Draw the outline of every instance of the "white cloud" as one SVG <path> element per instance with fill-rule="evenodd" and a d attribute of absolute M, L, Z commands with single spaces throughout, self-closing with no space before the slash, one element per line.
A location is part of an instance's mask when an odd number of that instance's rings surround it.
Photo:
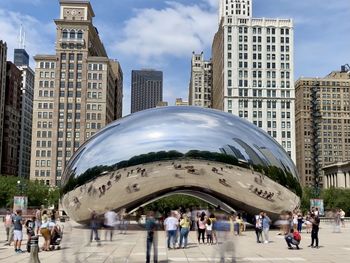
<path fill-rule="evenodd" d="M 18 40 L 19 32 L 21 23 L 23 25 L 26 36 L 26 42 L 25 40 L 26 49 L 30 56 L 33 56 L 37 54 L 41 54 L 52 53 L 54 50 L 54 40 L 55 28 L 53 23 L 48 24 L 44 24 L 39 21 L 35 18 L 21 13 L 9 11 L 4 9 L 0 9 L 0 39 L 6 42 L 8 47 L 7 58 L 9 60 L 13 60 L 13 49 L 19 47 Z"/>
<path fill-rule="evenodd" d="M 136 60 L 146 63 L 149 59 L 161 60 L 163 57 L 168 55 L 176 57 L 188 57 L 192 51 L 201 51 L 211 46 L 213 36 L 217 29 L 217 11 L 213 8 L 209 10 L 204 8 L 201 4 L 205 1 L 214 5 L 214 0 L 204 0 L 196 5 L 185 5 L 174 2 L 166 2 L 166 7 L 160 10 L 151 8 L 135 10 L 136 15 L 130 19 L 126 21 L 124 30 L 123 31 L 124 35 L 122 40 L 114 45 L 115 52 L 120 52 L 126 55 L 134 55 Z"/>

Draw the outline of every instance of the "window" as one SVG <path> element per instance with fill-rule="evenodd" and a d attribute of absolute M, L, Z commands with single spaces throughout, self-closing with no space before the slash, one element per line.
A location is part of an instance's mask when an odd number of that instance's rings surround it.
<path fill-rule="evenodd" d="M 73 39 L 75 38 L 76 34 L 74 30 L 71 30 L 70 33 L 70 38 Z"/>
<path fill-rule="evenodd" d="M 77 38 L 80 39 L 84 38 L 83 37 L 83 33 L 80 29 L 77 34 Z"/>

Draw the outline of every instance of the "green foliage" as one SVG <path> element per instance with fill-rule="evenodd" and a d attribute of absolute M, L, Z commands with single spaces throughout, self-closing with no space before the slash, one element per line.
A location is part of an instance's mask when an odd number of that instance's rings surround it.
<path fill-rule="evenodd" d="M 11 207 L 13 204 L 13 197 L 16 195 L 20 195 L 22 194 L 28 196 L 28 206 L 35 206 L 46 205 L 44 206 L 53 205 L 57 205 L 59 198 L 59 192 L 58 188 L 51 188 L 48 186 L 40 183 L 36 181 L 30 181 L 25 179 L 21 179 L 22 190 L 19 188 L 17 182 L 19 179 L 18 177 L 8 176 L 0 176 L 0 207 Z"/>
<path fill-rule="evenodd" d="M 205 208 L 210 206 L 210 205 L 203 201 L 194 197 L 183 195 L 174 195 L 172 196 L 166 197 L 156 201 L 144 207 L 145 212 L 146 211 L 157 211 L 163 214 L 165 214 L 171 210 L 178 209 L 180 206 L 184 208 L 190 208 L 194 206 L 197 207 Z"/>
<path fill-rule="evenodd" d="M 303 190 L 303 196 L 301 200 L 301 208 L 304 212 L 310 209 L 310 199 L 317 198 L 319 198 L 324 200 L 324 206 L 325 210 L 331 210 L 336 208 L 340 208 L 344 210 L 348 216 L 349 214 L 350 216 L 350 189 L 341 189 L 333 188 L 325 189 L 321 189 L 320 194 L 318 197 L 315 196 L 314 189 L 311 187 L 305 187 Z"/>

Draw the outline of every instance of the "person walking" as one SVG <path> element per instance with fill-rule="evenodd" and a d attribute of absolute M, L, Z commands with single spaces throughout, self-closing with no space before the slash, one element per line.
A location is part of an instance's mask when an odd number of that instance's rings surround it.
<path fill-rule="evenodd" d="M 21 250 L 21 245 L 23 238 L 23 224 L 22 211 L 17 209 L 16 214 L 13 218 L 14 230 L 14 242 L 15 252 L 18 253 L 22 253 L 25 252 Z"/>
<path fill-rule="evenodd" d="M 7 243 L 5 243 L 10 245 L 10 244 L 13 238 L 13 215 L 10 211 L 9 208 L 6 212 L 5 218 L 4 219 L 4 223 L 6 234 L 6 239 Z"/>
<path fill-rule="evenodd" d="M 164 222 L 165 231 L 167 232 L 167 245 L 168 249 L 171 249 L 171 243 L 172 243 L 174 250 L 176 241 L 175 239 L 176 233 L 178 226 L 179 223 L 177 218 L 175 216 L 174 212 L 171 212 Z"/>
<path fill-rule="evenodd" d="M 346 213 L 341 209 L 340 210 L 340 218 L 342 225 L 343 228 L 345 228 L 345 217 Z"/>
<path fill-rule="evenodd" d="M 310 222 L 312 223 L 311 238 L 311 245 L 310 243 L 309 247 L 314 248 L 319 248 L 319 240 L 318 235 L 319 229 L 320 219 L 317 215 L 313 214 L 311 214 Z M 314 245 L 315 243 L 315 247 Z"/>
<path fill-rule="evenodd" d="M 262 215 L 262 225 L 264 237 L 264 242 L 265 244 L 269 243 L 269 229 L 271 224 L 271 220 L 267 215 L 265 212 Z"/>
<path fill-rule="evenodd" d="M 259 215 L 255 215 L 255 230 L 257 241 L 257 243 L 261 243 L 262 241 L 262 218 L 261 214 L 257 214 Z"/>
<path fill-rule="evenodd" d="M 146 263 L 150 263 L 151 250 L 152 244 L 153 246 L 153 262 L 156 263 L 158 262 L 158 258 L 157 243 L 158 242 L 157 237 L 157 233 L 156 231 L 158 227 L 154 215 L 154 211 L 149 211 L 146 220 L 146 229 L 147 233 L 146 246 Z"/>
<path fill-rule="evenodd" d="M 188 239 L 188 235 L 190 230 L 191 222 L 187 214 L 183 214 L 183 218 L 181 219 L 180 224 L 179 224 L 181 228 L 180 233 L 180 235 L 179 248 L 183 248 L 183 249 L 187 247 Z"/>

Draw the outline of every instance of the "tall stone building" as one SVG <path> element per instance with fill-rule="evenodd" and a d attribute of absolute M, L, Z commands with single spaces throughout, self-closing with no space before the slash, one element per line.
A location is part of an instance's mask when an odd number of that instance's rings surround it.
<path fill-rule="evenodd" d="M 154 70 L 148 70 L 132 70 L 131 89 L 131 113 L 133 113 L 147 109 L 156 107 L 158 103 L 163 101 L 163 72 Z"/>
<path fill-rule="evenodd" d="M 350 160 L 350 73 L 344 68 L 340 71 L 334 71 L 324 78 L 302 78 L 296 81 L 296 122 L 297 168 L 302 180 L 303 185 L 310 186 L 315 184 L 315 177 L 320 179 L 316 179 L 321 187 L 326 182 L 322 182 L 322 168 L 331 164 Z"/>
<path fill-rule="evenodd" d="M 7 62 L 6 64 L 7 58 L 7 47 L 6 43 L 1 40 L 0 41 L 0 170 L 1 168 L 2 153 L 3 141 L 3 136 L 4 116 L 5 95 L 6 76 L 6 72 Z"/>
<path fill-rule="evenodd" d="M 278 141 L 295 161 L 295 124 L 294 108 L 295 108 L 293 47 L 294 39 L 293 21 L 290 19 L 252 18 L 252 0 L 220 0 L 220 25 L 213 42 L 212 49 L 213 76 L 212 107 L 227 112 L 237 115 L 250 121 L 267 132 Z"/>
<path fill-rule="evenodd" d="M 34 79 L 35 77 L 34 72 L 29 66 L 29 56 L 25 49 L 14 49 L 14 63 L 18 68 L 21 72 L 22 77 L 21 94 L 21 102 L 20 106 L 21 110 L 20 119 L 19 143 L 18 162 L 18 174 L 20 177 L 29 178 L 30 176 L 31 143 L 32 133 L 33 102 L 34 96 Z"/>
<path fill-rule="evenodd" d="M 34 99 L 32 148 L 31 169 L 30 176 L 32 180 L 38 180 L 51 185 L 60 185 L 62 172 L 73 153 L 89 138 L 94 135 L 97 131 L 121 115 L 121 105 L 116 105 L 122 101 L 118 96 L 122 93 L 121 89 L 122 75 L 122 70 L 116 61 L 109 59 L 97 29 L 93 24 L 94 11 L 89 1 L 85 0 L 76 1 L 60 0 L 60 18 L 55 20 L 57 30 L 56 39 L 56 53 L 52 55 L 38 55 L 34 57 L 36 64 L 35 74 L 36 73 Z"/>
<path fill-rule="evenodd" d="M 176 98 L 175 102 L 175 106 L 189 106 L 189 102 L 184 100 L 181 98 Z"/>
<path fill-rule="evenodd" d="M 22 76 L 21 71 L 11 62 L 7 62 L 6 79 L 5 97 L 4 118 L 2 159 L 1 170 L 1 174 L 6 175 L 11 175 L 15 176 L 18 175 L 18 156 L 19 148 L 20 128 L 21 106 L 21 98 Z"/>
<path fill-rule="evenodd" d="M 206 61 L 204 58 L 203 51 L 200 55 L 193 52 L 191 64 L 191 77 L 189 87 L 189 105 L 194 106 L 198 106 L 207 108 L 211 108 L 211 103 L 212 81 L 212 65 L 211 61 Z"/>

